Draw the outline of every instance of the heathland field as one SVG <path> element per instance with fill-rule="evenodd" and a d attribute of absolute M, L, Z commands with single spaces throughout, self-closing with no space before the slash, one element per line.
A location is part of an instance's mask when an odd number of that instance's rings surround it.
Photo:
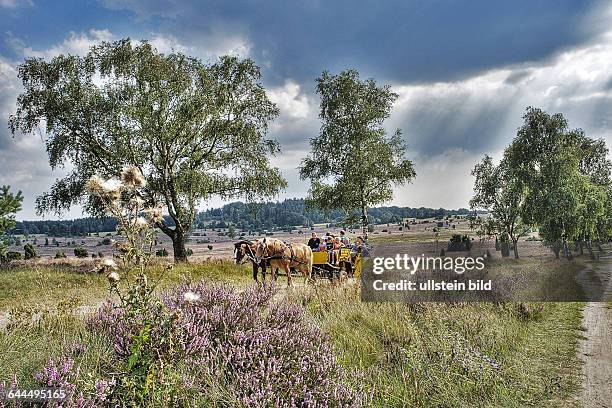
<path fill-rule="evenodd" d="M 361 302 L 359 283 L 352 280 L 335 286 L 321 280 L 314 285 L 304 285 L 301 279 L 294 279 L 295 287 L 285 288 L 285 279 L 281 275 L 271 302 L 281 304 L 291 304 L 304 311 L 306 320 L 320 330 L 320 335 L 331 340 L 332 351 L 345 373 L 343 380 L 349 388 L 360 390 L 366 405 L 385 407 L 421 406 L 426 407 L 502 406 L 507 407 L 538 406 L 575 406 L 575 398 L 581 387 L 581 364 L 576 352 L 585 329 L 581 325 L 583 303 L 427 303 L 413 304 Z M 67 350 L 74 350 L 73 361 L 82 375 L 106 377 L 117 368 L 115 349 L 108 337 L 87 328 L 87 321 L 109 295 L 107 276 L 91 272 L 95 259 L 39 260 L 15 262 L 0 272 L 0 383 L 16 380 L 20 386 L 33 387 L 37 383 L 33 375 Z M 169 269 L 165 260 L 159 259 L 148 271 L 150 281 L 159 281 L 157 295 L 178 285 L 205 281 L 209 285 L 228 285 L 239 293 L 253 285 L 250 266 L 235 266 L 230 258 L 229 240 L 214 242 L 210 257 L 205 251 L 195 250 L 201 257 L 188 264 L 179 264 Z M 477 243 L 472 251 L 479 255 L 488 250 L 492 255 L 489 268 L 500 273 L 508 273 L 520 263 L 520 269 L 572 274 L 588 265 L 586 257 L 577 256 L 573 261 L 555 259 L 538 241 L 520 241 L 521 260 L 500 257 L 492 242 Z M 445 245 L 452 228 L 442 229 L 437 242 L 430 225 L 423 224 L 400 232 L 397 226 L 377 226 L 372 238 L 374 244 L 392 240 L 404 240 L 416 245 L 415 252 L 435 251 L 435 245 Z M 220 395 L 190 400 L 194 405 L 227 406 L 227 391 L 221 383 L 214 384 Z M 285 239 L 301 240 L 309 231 L 284 234 Z M 87 383 L 87 378 L 76 378 L 76 382 Z"/>

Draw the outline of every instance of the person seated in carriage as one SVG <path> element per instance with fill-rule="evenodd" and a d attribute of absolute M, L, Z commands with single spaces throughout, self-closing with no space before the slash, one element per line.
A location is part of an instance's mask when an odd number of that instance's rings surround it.
<path fill-rule="evenodd" d="M 350 244 L 350 240 L 348 236 L 346 234 L 344 230 L 341 230 L 340 233 L 340 240 L 344 247 L 345 246 L 349 246 Z"/>
<path fill-rule="evenodd" d="M 317 236 L 316 232 L 312 232 L 311 238 L 309 240 L 307 244 L 313 251 L 319 251 L 320 249 L 320 245 L 321 241 L 319 237 Z"/>
<path fill-rule="evenodd" d="M 354 262 L 356 257 L 357 257 L 357 254 L 362 254 L 362 256 L 369 256 L 368 250 L 365 244 L 363 237 L 359 236 L 355 239 L 355 243 L 352 248 L 351 251 L 350 255 L 351 259 L 351 262 Z"/>

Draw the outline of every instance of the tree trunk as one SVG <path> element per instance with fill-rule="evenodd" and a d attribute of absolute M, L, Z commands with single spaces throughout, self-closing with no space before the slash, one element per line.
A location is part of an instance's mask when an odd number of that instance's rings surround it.
<path fill-rule="evenodd" d="M 509 257 L 510 253 L 509 244 L 507 241 L 502 241 L 500 244 L 501 253 L 502 257 Z"/>
<path fill-rule="evenodd" d="M 592 244 L 590 240 L 588 241 L 587 242 L 587 246 L 589 253 L 591 259 L 594 260 L 596 258 L 592 248 Z"/>
<path fill-rule="evenodd" d="M 518 244 L 517 246 L 518 241 L 518 237 L 517 239 L 512 239 L 513 244 L 514 256 L 515 259 L 519 259 Z"/>
<path fill-rule="evenodd" d="M 572 260 L 573 258 L 571 251 L 566 240 L 564 238 L 563 243 L 563 249 L 565 257 L 569 260 Z"/>
<path fill-rule="evenodd" d="M 367 207 L 364 205 L 362 205 L 362 231 L 365 242 L 368 238 L 368 229 L 369 225 L 367 211 Z"/>
<path fill-rule="evenodd" d="M 173 245 L 174 255 L 174 259 L 176 263 L 183 262 L 187 262 L 187 251 L 185 246 L 187 237 L 185 233 L 181 231 L 177 231 L 176 233 L 171 236 L 172 241 Z"/>
<path fill-rule="evenodd" d="M 557 259 L 559 259 L 560 255 L 561 245 L 557 242 L 551 246 L 553 252 L 554 252 L 556 260 Z"/>

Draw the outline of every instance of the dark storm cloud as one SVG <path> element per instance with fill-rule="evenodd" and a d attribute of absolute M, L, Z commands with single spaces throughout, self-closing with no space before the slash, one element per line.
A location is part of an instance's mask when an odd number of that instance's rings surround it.
<path fill-rule="evenodd" d="M 349 67 L 359 68 L 364 74 L 396 82 L 420 82 L 457 79 L 484 69 L 546 57 L 563 48 L 584 41 L 591 34 L 586 30 L 575 29 L 594 4 L 590 1 L 528 1 L 498 2 L 485 0 L 469 1 L 338 1 L 213 1 L 191 2 L 174 0 L 156 1 L 132 0 L 105 0 L 101 3 L 111 8 L 132 10 L 141 21 L 172 32 L 186 42 L 197 41 L 198 34 L 210 35 L 211 31 L 222 29 L 228 32 L 242 32 L 252 44 L 251 54 L 260 63 L 270 62 L 269 79 L 279 82 L 288 77 L 303 82 L 311 81 L 324 69 L 336 71 Z"/>

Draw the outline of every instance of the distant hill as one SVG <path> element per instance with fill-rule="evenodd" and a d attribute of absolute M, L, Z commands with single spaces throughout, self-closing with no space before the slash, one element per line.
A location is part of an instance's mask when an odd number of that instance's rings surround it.
<path fill-rule="evenodd" d="M 304 199 L 287 199 L 280 202 L 252 203 L 234 202 L 221 207 L 207 210 L 198 213 L 194 224 L 195 228 L 222 228 L 232 225 L 242 229 L 271 229 L 302 225 L 308 226 L 320 223 L 332 223 L 341 224 L 345 214 L 341 211 L 333 211 L 328 214 L 318 211 L 307 211 Z M 103 218 L 95 218 L 89 217 L 72 220 L 18 221 L 15 227 L 7 234 L 45 234 L 49 236 L 81 236 L 98 232 L 109 232 L 115 230 L 117 223 L 115 219 L 107 217 Z M 448 215 L 452 216 L 471 213 L 469 209 L 463 208 L 457 210 L 435 209 L 422 207 L 417 208 L 388 206 L 369 208 L 370 223 L 390 223 L 399 222 L 405 218 L 427 218 L 442 217 Z"/>

